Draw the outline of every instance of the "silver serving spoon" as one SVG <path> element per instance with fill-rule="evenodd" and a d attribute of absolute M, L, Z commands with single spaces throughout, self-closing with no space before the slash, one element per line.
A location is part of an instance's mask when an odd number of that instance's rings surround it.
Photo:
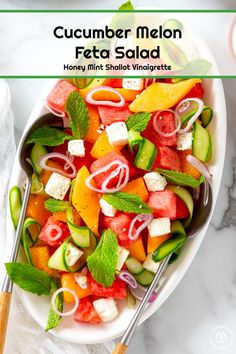
<path fill-rule="evenodd" d="M 117 344 L 112 354 L 122 354 L 126 353 L 128 346 L 131 341 L 141 316 L 146 306 L 151 295 L 156 288 L 161 277 L 166 268 L 171 257 L 171 254 L 161 262 L 157 272 L 143 299 L 139 305 L 129 325 L 123 335 L 121 339 Z M 196 211 L 193 216 L 188 232 L 188 238 L 192 238 L 198 235 L 204 227 L 208 220 L 211 213 L 212 205 L 212 190 L 210 184 L 204 182 L 201 187 L 200 191 L 199 202 Z"/>
<path fill-rule="evenodd" d="M 50 126 L 63 127 L 63 123 L 62 118 L 52 115 L 54 114 L 49 113 L 41 116 L 35 121 L 25 133 L 22 137 L 19 146 L 19 157 L 20 165 L 26 175 L 26 186 L 20 215 L 12 250 L 10 257 L 8 261 L 12 262 L 16 261 L 18 253 L 22 230 L 23 225 L 25 217 L 26 210 L 31 188 L 32 182 L 32 177 L 33 169 L 31 165 L 28 161 L 28 159 L 30 156 L 31 147 L 25 143 L 29 135 L 33 131 L 38 128 L 42 126 Z M 4 353 L 3 352 L 5 339 L 7 327 L 9 311 L 10 308 L 11 296 L 13 285 L 10 279 L 6 273 L 0 292 L 0 354 Z"/>

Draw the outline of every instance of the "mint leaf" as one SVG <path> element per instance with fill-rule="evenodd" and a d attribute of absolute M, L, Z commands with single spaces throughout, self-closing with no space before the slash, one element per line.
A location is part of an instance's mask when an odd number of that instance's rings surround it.
<path fill-rule="evenodd" d="M 144 113 L 137 113 L 130 116 L 129 116 L 125 122 L 128 129 L 129 130 L 135 131 L 138 132 L 143 132 L 146 128 L 151 118 L 151 114 L 146 112 L 142 112 Z"/>
<path fill-rule="evenodd" d="M 45 272 L 37 269 L 32 266 L 33 265 L 14 262 L 9 263 L 5 263 L 6 270 L 8 275 L 14 284 L 18 285 L 21 288 L 32 293 L 39 295 L 49 295 L 51 290 L 51 284 L 52 278 Z"/>
<path fill-rule="evenodd" d="M 169 170 L 162 169 L 160 168 L 156 168 L 155 171 L 159 172 L 162 176 L 166 177 L 169 182 L 179 185 L 184 186 L 188 186 L 194 188 L 198 187 L 202 183 L 204 182 L 204 176 L 203 178 L 202 174 L 198 180 L 188 174 L 180 172 Z"/>
<path fill-rule="evenodd" d="M 45 332 L 46 332 L 56 327 L 57 327 L 60 322 L 61 318 L 61 316 L 54 312 L 53 308 L 54 307 L 50 306 L 48 318 L 47 323 L 45 330 Z M 61 312 L 63 311 L 63 294 L 62 292 L 58 294 L 55 299 L 55 306 L 58 311 Z M 58 289 L 59 285 L 58 287 L 53 281 L 52 284 L 52 291 L 54 292 Z"/>
<path fill-rule="evenodd" d="M 117 238 L 116 234 L 110 229 L 103 231 L 101 238 L 98 245 L 95 250 L 91 255 L 87 257 L 87 265 L 92 275 L 96 282 L 103 285 L 103 286 L 108 287 L 112 285 L 115 279 L 116 266 L 117 262 L 118 245 Z"/>
<path fill-rule="evenodd" d="M 49 146 L 55 146 L 63 144 L 66 140 L 71 140 L 74 138 L 63 131 L 59 129 L 50 127 L 40 127 L 32 132 L 29 136 L 26 141 L 26 144 L 31 144 L 31 143 Z"/>
<path fill-rule="evenodd" d="M 88 109 L 82 96 L 76 91 L 70 93 L 67 99 L 66 104 L 66 110 L 68 114 L 72 131 L 74 137 L 83 139 L 87 134 L 88 133 L 89 125 L 89 114 Z"/>
<path fill-rule="evenodd" d="M 130 11 L 134 10 L 134 8 L 130 0 L 126 2 L 119 7 L 118 10 L 126 11 Z"/>
<path fill-rule="evenodd" d="M 131 213 L 142 214 L 148 214 L 152 212 L 152 209 L 145 203 L 143 201 L 140 197 L 134 194 L 127 193 L 123 192 L 115 192 L 117 193 L 107 194 L 103 194 L 102 198 L 108 203 L 118 210 Z"/>
<path fill-rule="evenodd" d="M 112 17 L 111 22 L 109 27 L 114 30 L 121 29 L 133 28 L 135 24 L 135 13 L 131 13 L 127 11 L 132 11 L 134 10 L 134 8 L 131 2 L 132 1 L 127 1 L 118 8 L 118 10 L 122 11 L 126 11 L 128 12 L 126 13 L 117 13 Z"/>
<path fill-rule="evenodd" d="M 62 212 L 66 211 L 69 206 L 70 206 L 69 202 L 65 201 L 63 201 L 52 199 L 47 199 L 44 204 L 46 209 L 53 213 L 56 212 Z"/>

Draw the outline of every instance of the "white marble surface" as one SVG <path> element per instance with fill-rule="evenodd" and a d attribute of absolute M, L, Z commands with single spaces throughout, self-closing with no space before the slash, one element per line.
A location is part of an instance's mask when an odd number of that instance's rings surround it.
<path fill-rule="evenodd" d="M 236 108 L 235 94 L 236 90 L 236 80 L 224 80 L 228 117 L 228 134 L 226 159 L 221 189 L 216 209 L 206 237 L 195 259 L 183 280 L 171 296 L 156 314 L 139 327 L 130 347 L 130 353 L 145 354 L 159 353 L 164 354 L 218 354 L 222 353 L 231 354 L 236 353 L 236 235 L 236 124 L 235 116 Z M 16 135 L 19 139 L 19 135 L 40 92 L 45 85 L 47 80 L 8 80 L 12 95 L 12 106 L 15 116 Z M 86 1 L 67 0 L 65 7 L 65 2 L 58 0 L 0 0 L 0 9 L 43 8 L 98 8 L 98 1 Z M 235 0 L 219 1 L 214 0 L 205 1 L 201 0 L 192 2 L 171 0 L 167 2 L 160 0 L 158 6 L 168 8 L 235 8 Z M 117 8 L 120 1 L 115 0 L 110 2 L 104 0 L 99 2 L 99 8 Z M 145 2 L 145 6 L 152 6 L 158 3 L 150 0 Z M 138 0 L 133 2 L 137 6 L 143 6 L 143 0 Z M 225 346 L 220 344 L 226 340 Z"/>

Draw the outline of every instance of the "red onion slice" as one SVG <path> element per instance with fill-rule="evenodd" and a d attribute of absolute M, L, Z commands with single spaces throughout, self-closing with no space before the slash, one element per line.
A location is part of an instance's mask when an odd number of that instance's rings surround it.
<path fill-rule="evenodd" d="M 51 107 L 48 102 L 49 101 L 45 101 L 45 105 L 46 109 L 50 111 L 50 112 L 56 116 L 64 118 L 65 117 L 65 113 L 61 111 Z"/>
<path fill-rule="evenodd" d="M 195 157 L 194 156 L 189 154 L 189 155 L 186 156 L 186 160 L 202 174 L 208 182 L 210 185 L 212 182 L 212 177 L 206 166 Z"/>
<path fill-rule="evenodd" d="M 79 304 L 79 300 L 77 294 L 72 290 L 68 288 L 64 287 L 65 288 L 60 288 L 55 291 L 52 296 L 51 301 L 51 305 L 55 313 L 62 317 L 69 316 L 75 313 L 76 310 Z M 68 292 L 73 296 L 75 300 L 75 304 L 73 308 L 70 311 L 66 312 L 62 312 L 58 311 L 58 310 L 55 305 L 55 300 L 57 295 L 62 292 Z"/>
<path fill-rule="evenodd" d="M 166 110 L 159 111 L 154 115 L 153 122 L 153 126 L 156 132 L 160 135 L 164 137 L 170 137 L 176 134 L 179 130 L 181 126 L 181 120 L 177 112 L 174 111 L 170 109 L 164 109 Z M 159 129 L 158 124 L 157 118 L 161 115 L 162 112 L 170 112 L 174 115 L 175 123 L 175 128 L 172 132 L 166 133 L 165 133 Z"/>
<path fill-rule="evenodd" d="M 125 100 L 123 96 L 118 91 L 111 87 L 107 86 L 99 86 L 99 87 L 92 89 L 88 92 L 85 98 L 86 102 L 95 105 L 104 105 L 114 107 L 123 107 L 125 103 Z M 100 91 L 108 91 L 113 93 L 117 95 L 120 99 L 120 101 L 119 102 L 107 101 L 97 101 L 91 96 L 93 96 L 95 92 L 99 92 Z"/>
<path fill-rule="evenodd" d="M 39 161 L 39 165 L 44 169 L 50 171 L 55 172 L 69 178 L 75 178 L 77 173 L 76 167 L 75 166 L 66 155 L 60 153 L 52 152 L 53 153 L 49 153 L 42 156 Z M 72 172 L 70 173 L 66 173 L 65 171 L 52 167 L 49 166 L 45 163 L 52 158 L 58 158 L 65 161 L 69 165 L 72 170 Z"/>
<path fill-rule="evenodd" d="M 142 301 L 145 294 L 148 289 L 147 287 L 144 292 L 143 290 L 142 290 L 138 284 L 138 287 L 134 289 L 135 288 L 129 287 L 132 294 L 138 301 Z M 157 296 L 157 292 L 155 291 L 153 291 L 153 292 L 149 298 L 148 303 L 151 303 L 156 300 Z"/>
<path fill-rule="evenodd" d="M 123 270 L 119 273 L 118 278 L 119 278 L 129 285 L 132 289 L 137 288 L 137 283 L 133 275 L 128 271 Z"/>
<path fill-rule="evenodd" d="M 129 229 L 128 236 L 130 240 L 137 240 L 137 239 L 142 231 L 149 225 L 153 218 L 153 215 L 151 214 L 138 214 L 132 221 Z M 138 227 L 136 231 L 133 236 L 133 230 L 136 222 L 141 222 L 142 224 Z"/>
<path fill-rule="evenodd" d="M 47 237 L 49 241 L 55 241 L 59 239 L 62 235 L 62 230 L 58 225 L 54 224 L 50 225 L 49 224 L 45 230 L 46 235 L 47 233 Z M 55 235 L 52 234 L 55 233 Z"/>
<path fill-rule="evenodd" d="M 185 128 L 181 129 L 179 129 L 178 133 L 180 134 L 184 134 L 188 132 L 194 123 L 200 115 L 201 114 L 204 107 L 204 103 L 201 99 L 197 98 L 187 98 L 180 101 L 175 110 L 175 112 L 180 113 L 181 107 L 188 102 L 189 104 L 192 100 L 192 102 L 196 102 L 198 104 L 198 108 L 196 113 L 191 117 L 187 124 Z"/>
<path fill-rule="evenodd" d="M 101 193 L 111 193 L 119 191 L 124 188 L 127 184 L 129 180 L 129 169 L 128 165 L 124 163 L 119 160 L 114 160 L 112 162 L 100 169 L 91 174 L 85 181 L 86 186 L 90 189 L 96 192 Z M 95 176 L 97 176 L 102 173 L 105 172 L 117 164 L 117 168 L 111 172 L 111 173 L 102 184 L 102 185 L 101 189 L 94 187 L 91 183 L 91 182 Z M 124 178 L 123 183 L 120 177 L 117 186 L 113 188 L 107 188 L 107 185 L 110 181 L 112 179 L 120 174 L 121 172 L 122 178 L 122 180 L 124 175 Z"/>

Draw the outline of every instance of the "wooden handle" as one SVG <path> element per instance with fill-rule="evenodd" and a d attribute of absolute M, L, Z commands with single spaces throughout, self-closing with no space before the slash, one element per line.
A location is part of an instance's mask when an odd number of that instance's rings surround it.
<path fill-rule="evenodd" d="M 113 354 L 125 354 L 127 350 L 128 347 L 125 345 L 119 342 L 116 346 L 112 353 Z"/>
<path fill-rule="evenodd" d="M 1 294 L 0 292 L 0 354 L 3 354 L 4 348 L 5 339 L 7 330 L 7 326 L 9 313 L 11 300 L 11 293 L 6 292 L 2 292 Z"/>

